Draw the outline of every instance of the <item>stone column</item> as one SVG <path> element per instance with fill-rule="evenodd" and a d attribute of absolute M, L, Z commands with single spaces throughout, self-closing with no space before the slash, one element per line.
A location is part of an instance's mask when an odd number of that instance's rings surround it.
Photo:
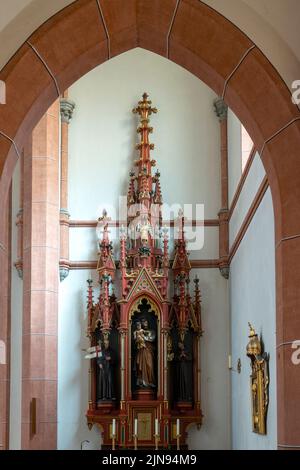
<path fill-rule="evenodd" d="M 214 102 L 215 111 L 220 123 L 220 128 L 221 146 L 220 150 L 221 158 L 221 208 L 219 214 L 219 258 L 220 264 L 219 266 L 222 276 L 228 279 L 229 275 L 229 265 L 228 261 L 229 249 L 229 223 L 228 192 L 228 154 L 227 131 L 227 112 L 228 108 L 224 101 L 220 98 L 217 98 Z"/>
<path fill-rule="evenodd" d="M 10 268 L 11 264 L 11 189 L 6 201 L 1 201 L 1 212 L 0 217 L 1 221 L 0 228 L 0 450 L 8 449 L 9 437 L 9 400 L 10 378 L 10 286 L 11 272 Z"/>
<path fill-rule="evenodd" d="M 49 109 L 34 130 L 25 148 L 24 159 L 24 222 L 23 245 L 23 297 L 22 374 L 22 409 L 21 442 L 22 449 L 56 449 L 57 445 L 57 331 L 58 297 L 59 235 L 59 104 L 57 100 Z M 32 425 L 36 416 L 36 433 Z M 34 416 L 34 399 L 36 399 L 36 415 Z"/>
<path fill-rule="evenodd" d="M 68 211 L 68 126 L 72 117 L 75 106 L 74 102 L 69 99 L 66 91 L 60 101 L 61 127 L 61 161 L 60 174 L 61 172 L 60 181 L 60 281 L 62 281 L 69 275 L 69 219 L 70 215 Z"/>

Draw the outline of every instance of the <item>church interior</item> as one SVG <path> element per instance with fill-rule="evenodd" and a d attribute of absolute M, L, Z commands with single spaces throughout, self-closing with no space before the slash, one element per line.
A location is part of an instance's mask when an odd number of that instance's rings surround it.
<path fill-rule="evenodd" d="M 300 58 L 297 20 L 300 14 L 299 0 L 52 0 L 1 1 L 0 14 L 0 450 L 277 450 L 300 450 L 300 290 Z"/>

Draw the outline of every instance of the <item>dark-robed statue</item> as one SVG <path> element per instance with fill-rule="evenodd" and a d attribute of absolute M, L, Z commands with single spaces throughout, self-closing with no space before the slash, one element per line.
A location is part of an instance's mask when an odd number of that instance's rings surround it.
<path fill-rule="evenodd" d="M 183 343 L 179 341 L 178 345 L 177 368 L 177 375 L 176 379 L 177 389 L 177 401 L 182 402 L 192 402 L 192 386 L 193 388 L 191 371 L 192 367 L 192 358 L 190 354 L 185 351 L 185 347 Z"/>
<path fill-rule="evenodd" d="M 114 382 L 113 377 L 114 355 L 112 350 L 108 339 L 104 339 L 103 344 L 103 348 L 97 360 L 97 364 L 99 368 L 98 375 L 98 400 L 115 400 Z"/>
<path fill-rule="evenodd" d="M 148 388 L 156 388 L 156 382 L 154 368 L 154 344 L 156 337 L 155 331 L 149 329 L 148 319 L 143 319 L 136 322 L 136 327 L 134 331 L 133 336 L 136 348 L 135 364 L 136 378 L 136 387 L 141 388 L 145 387 Z"/>

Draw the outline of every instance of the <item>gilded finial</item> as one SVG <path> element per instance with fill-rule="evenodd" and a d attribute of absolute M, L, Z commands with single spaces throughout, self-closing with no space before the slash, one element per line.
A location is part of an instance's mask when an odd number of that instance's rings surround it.
<path fill-rule="evenodd" d="M 249 321 L 248 323 L 250 330 L 249 339 L 250 337 L 250 339 L 247 345 L 246 350 L 248 357 L 260 355 L 261 353 L 262 348 L 261 343 L 254 329 L 250 323 Z"/>
<path fill-rule="evenodd" d="M 133 108 L 132 112 L 141 116 L 141 122 L 146 119 L 147 120 L 149 116 L 153 113 L 157 113 L 157 108 L 150 106 L 152 105 L 152 101 L 147 99 L 149 96 L 145 91 L 142 96 L 143 99 L 138 102 L 138 106 L 134 108 Z"/>
<path fill-rule="evenodd" d="M 249 336 L 250 338 L 256 336 L 256 335 L 255 331 L 250 322 L 248 322 L 248 327 L 249 325 L 250 332 Z"/>

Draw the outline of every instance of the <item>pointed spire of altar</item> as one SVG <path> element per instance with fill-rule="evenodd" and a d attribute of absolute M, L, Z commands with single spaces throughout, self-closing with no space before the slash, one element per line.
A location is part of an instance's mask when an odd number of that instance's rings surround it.
<path fill-rule="evenodd" d="M 103 227 L 102 234 L 102 239 L 99 243 L 100 252 L 98 261 L 97 270 L 99 274 L 99 277 L 103 277 L 109 276 L 114 279 L 116 269 L 112 254 L 112 244 L 109 238 L 108 224 L 111 219 L 107 215 L 107 211 L 104 209 L 101 217 L 99 217 L 98 222 Z"/>
<path fill-rule="evenodd" d="M 160 181 L 160 174 L 158 170 L 157 170 L 154 177 L 155 186 L 155 190 L 154 194 L 153 201 L 155 204 L 162 204 L 162 195 Z"/>
<path fill-rule="evenodd" d="M 88 309 L 89 307 L 93 306 L 93 281 L 90 277 L 87 281 L 88 287 L 87 304 Z"/>
<path fill-rule="evenodd" d="M 199 286 L 199 279 L 197 275 L 194 279 L 195 288 L 194 293 L 194 311 L 195 315 L 198 325 L 198 331 L 201 336 L 203 333 L 202 327 L 201 308 L 201 294 Z"/>
<path fill-rule="evenodd" d="M 135 175 L 133 171 L 131 171 L 129 175 L 130 177 L 130 181 L 129 186 L 127 199 L 128 205 L 134 204 L 135 202 Z"/>
<path fill-rule="evenodd" d="M 155 160 L 150 160 L 150 151 L 154 149 L 154 144 L 149 142 L 149 134 L 153 132 L 153 128 L 149 126 L 150 118 L 151 115 L 157 113 L 157 108 L 152 107 L 152 103 L 147 93 L 143 93 L 142 100 L 139 101 L 137 106 L 133 109 L 133 113 L 138 114 L 140 118 L 140 122 L 136 132 L 140 135 L 140 142 L 136 145 L 136 149 L 139 150 L 139 158 L 135 160 L 135 164 L 138 168 L 137 181 L 137 191 L 136 191 L 138 202 L 144 203 L 149 210 L 150 204 L 150 199 L 152 194 L 152 186 L 153 180 L 152 173 L 152 169 L 156 164 Z M 134 184 L 130 183 L 130 200 L 132 200 L 132 195 Z"/>
<path fill-rule="evenodd" d="M 159 180 L 160 176 L 158 171 L 153 175 L 152 170 L 156 165 L 156 161 L 150 157 L 151 150 L 154 149 L 154 144 L 149 142 L 149 135 L 154 131 L 150 124 L 150 116 L 158 112 L 145 92 L 132 112 L 138 115 L 139 120 L 137 131 L 139 142 L 135 145 L 139 155 L 134 161 L 134 170 L 130 172 L 130 178 L 127 197 L 129 240 L 127 251 L 125 241 L 120 238 L 121 251 L 127 252 L 121 261 L 122 293 L 123 299 L 128 294 L 132 285 L 129 276 L 133 278 L 138 275 L 140 269 L 147 268 L 153 275 L 163 297 L 167 297 L 168 275 L 168 242 L 165 238 L 163 248 L 161 244 L 162 214 L 162 194 Z"/>
<path fill-rule="evenodd" d="M 87 336 L 90 337 L 91 336 L 92 328 L 92 319 L 94 303 L 93 300 L 93 281 L 91 278 L 91 274 L 89 278 L 87 281 L 88 286 L 87 305 L 88 317 L 87 332 Z"/>
<path fill-rule="evenodd" d="M 133 108 L 133 113 L 138 113 L 141 117 L 141 123 L 144 123 L 144 120 L 148 118 L 152 113 L 157 113 L 157 108 L 151 106 L 153 101 L 149 100 L 148 101 L 149 96 L 145 91 L 142 96 L 142 100 L 139 101 L 137 107 Z"/>
<path fill-rule="evenodd" d="M 174 273 L 174 277 L 183 273 L 187 274 L 188 276 L 191 269 L 191 265 L 188 257 L 188 253 L 186 249 L 186 244 L 184 230 L 184 215 L 182 210 L 179 210 L 178 215 L 178 224 L 179 226 L 178 231 L 178 235 L 177 240 L 175 244 L 175 254 L 172 269 Z"/>

